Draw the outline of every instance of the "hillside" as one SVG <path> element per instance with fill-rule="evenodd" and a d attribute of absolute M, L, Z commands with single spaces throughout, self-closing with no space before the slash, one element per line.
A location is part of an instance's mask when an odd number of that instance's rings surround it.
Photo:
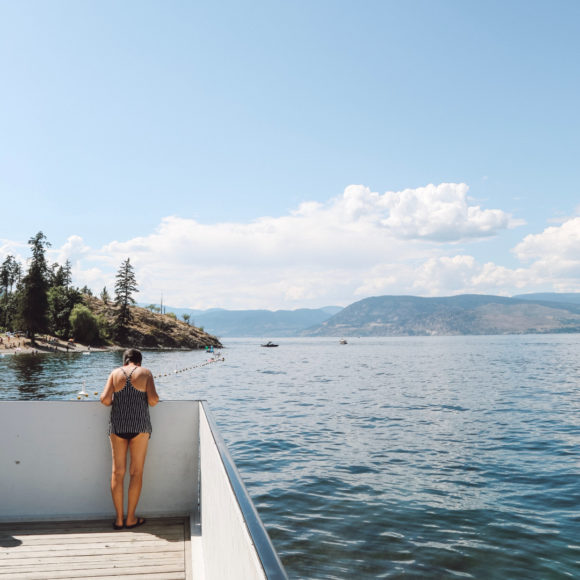
<path fill-rule="evenodd" d="M 302 334 L 306 336 L 365 336 L 466 335 L 571 332 L 580 332 L 580 304 L 561 303 L 554 301 L 523 299 L 481 295 L 462 295 L 442 298 L 424 298 L 409 296 L 385 296 L 368 298 L 352 304 L 320 325 L 305 330 Z"/>
<path fill-rule="evenodd" d="M 553 302 L 571 304 L 580 304 L 580 293 L 557 293 L 548 292 L 544 293 L 535 293 L 516 295 L 513 298 L 530 301 Z"/>
<path fill-rule="evenodd" d="M 172 348 L 195 349 L 205 348 L 206 346 L 221 347 L 220 341 L 215 337 L 194 326 L 190 325 L 166 315 L 158 314 L 141 307 L 131 307 L 131 312 L 133 316 L 133 321 L 130 327 L 126 344 L 120 346 L 131 346 L 139 348 Z M 115 311 L 113 305 L 107 305 L 95 297 L 84 295 L 85 303 L 94 315 L 103 317 L 107 322 L 109 326 L 113 325 Z"/>
<path fill-rule="evenodd" d="M 166 311 L 173 312 L 179 317 L 183 314 L 191 314 L 191 320 L 211 333 L 222 337 L 281 337 L 298 336 L 304 329 L 320 324 L 341 310 L 343 308 L 331 306 L 317 309 L 276 310 L 278 311 L 262 310 L 229 310 L 216 308 L 204 311 L 181 308 L 177 308 L 166 306 Z"/>

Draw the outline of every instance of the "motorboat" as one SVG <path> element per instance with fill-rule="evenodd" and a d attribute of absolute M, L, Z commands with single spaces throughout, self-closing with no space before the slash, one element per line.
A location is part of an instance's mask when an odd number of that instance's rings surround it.
<path fill-rule="evenodd" d="M 85 401 L 0 401 L 0 427 L 2 439 L 0 456 L 0 577 L 40 579 L 63 578 L 145 578 L 221 580 L 228 579 L 287 579 L 286 574 L 211 413 L 206 401 L 161 401 L 151 412 L 153 431 L 149 447 L 138 514 L 147 518 L 146 524 L 135 529 L 112 530 L 114 513 L 109 487 L 111 460 L 107 429 L 110 410 L 96 401 Z"/>
<path fill-rule="evenodd" d="M 278 347 L 279 345 L 272 342 L 273 341 L 268 341 L 267 343 L 260 345 L 263 347 Z"/>

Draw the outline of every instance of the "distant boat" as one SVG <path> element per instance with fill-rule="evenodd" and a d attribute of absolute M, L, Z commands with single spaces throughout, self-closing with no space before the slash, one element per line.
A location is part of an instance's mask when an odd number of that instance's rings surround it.
<path fill-rule="evenodd" d="M 263 347 L 278 347 L 279 345 L 274 343 L 270 341 L 267 342 L 267 343 L 260 345 Z"/>
<path fill-rule="evenodd" d="M 339 342 L 339 344 L 348 344 L 346 339 L 340 339 Z"/>

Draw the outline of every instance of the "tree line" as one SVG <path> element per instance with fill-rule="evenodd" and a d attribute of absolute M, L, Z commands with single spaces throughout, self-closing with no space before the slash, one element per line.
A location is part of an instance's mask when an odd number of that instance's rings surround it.
<path fill-rule="evenodd" d="M 13 255 L 7 255 L 0 268 L 0 331 L 22 332 L 34 342 L 37 335 L 43 333 L 66 339 L 73 338 L 82 342 L 97 344 L 111 339 L 121 341 L 125 339 L 132 319 L 130 306 L 135 305 L 133 294 L 138 291 L 134 270 L 128 257 L 121 265 L 116 277 L 114 302 L 110 305 L 115 309 L 114 323 L 110 324 L 104 317 L 93 314 L 84 302 L 84 295 L 92 295 L 92 291 L 87 287 L 80 289 L 72 285 L 71 263 L 68 259 L 63 266 L 57 263 L 49 264 L 45 255 L 50 244 L 43 232 L 39 232 L 27 241 L 31 248 L 31 255 L 26 271 Z M 100 296 L 106 305 L 112 301 L 105 286 Z"/>

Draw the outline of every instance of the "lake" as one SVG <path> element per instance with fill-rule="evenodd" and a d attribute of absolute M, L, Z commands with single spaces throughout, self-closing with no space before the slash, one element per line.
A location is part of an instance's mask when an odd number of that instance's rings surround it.
<path fill-rule="evenodd" d="M 144 365 L 160 376 L 156 382 L 162 399 L 207 399 L 290 578 L 454 578 L 559 579 L 580 577 L 580 335 L 526 335 L 522 336 L 350 338 L 345 346 L 336 339 L 278 339 L 279 348 L 261 348 L 259 339 L 226 339 L 223 353 L 225 361 L 191 369 L 209 358 L 205 352 L 144 352 Z M 0 356 L 0 399 L 75 399 L 84 382 L 89 393 L 101 390 L 111 368 L 121 362 L 120 353 L 93 353 L 89 355 Z"/>

